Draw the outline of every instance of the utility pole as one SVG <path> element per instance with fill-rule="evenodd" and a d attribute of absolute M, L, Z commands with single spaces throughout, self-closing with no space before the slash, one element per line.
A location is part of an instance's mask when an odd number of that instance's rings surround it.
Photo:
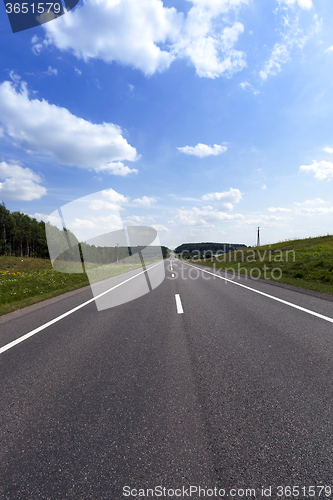
<path fill-rule="evenodd" d="M 257 245 L 259 248 L 260 244 L 260 229 L 258 226 L 257 239 Z"/>

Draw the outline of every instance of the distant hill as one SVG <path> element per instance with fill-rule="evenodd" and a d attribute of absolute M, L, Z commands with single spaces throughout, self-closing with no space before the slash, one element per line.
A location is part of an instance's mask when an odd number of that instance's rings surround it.
<path fill-rule="evenodd" d="M 220 253 L 227 253 L 235 250 L 238 248 L 247 248 L 246 244 L 230 243 L 223 243 L 205 242 L 200 243 L 186 243 L 179 246 L 173 251 L 176 253 L 182 253 L 183 256 L 188 255 L 194 254 L 198 255 L 198 250 L 202 254 L 205 252 L 212 252 L 213 254 Z"/>

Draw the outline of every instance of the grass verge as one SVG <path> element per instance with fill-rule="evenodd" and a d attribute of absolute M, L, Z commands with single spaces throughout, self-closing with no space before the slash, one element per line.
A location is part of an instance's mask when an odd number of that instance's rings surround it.
<path fill-rule="evenodd" d="M 0 256 L 0 316 L 28 306 L 89 285 L 88 275 L 85 273 L 68 273 L 55 271 L 52 266 L 50 261 L 46 259 L 24 258 L 9 256 Z M 90 270 L 95 266 L 97 275 L 101 280 L 122 274 L 130 270 L 129 264 L 123 264 L 120 262 L 105 266 L 93 265 L 89 264 Z M 142 267 L 139 263 L 135 263 L 130 266 L 132 270 Z M 70 269 L 73 270 L 73 264 L 70 264 Z M 146 262 L 147 265 L 152 262 Z"/>
<path fill-rule="evenodd" d="M 254 278 L 259 278 L 333 295 L 333 235 L 320 237 L 286 241 L 270 245 L 239 250 L 215 257 L 211 256 L 204 259 L 189 259 L 194 264 L 199 264 L 212 267 L 226 271 L 231 277 L 234 272 Z"/>

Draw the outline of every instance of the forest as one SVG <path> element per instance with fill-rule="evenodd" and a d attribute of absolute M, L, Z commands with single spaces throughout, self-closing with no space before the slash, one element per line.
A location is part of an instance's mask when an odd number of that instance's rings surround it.
<path fill-rule="evenodd" d="M 78 252 L 75 252 L 75 247 L 79 249 L 79 258 L 83 263 L 83 255 L 85 261 L 103 264 L 115 262 L 138 252 L 140 248 L 134 247 L 130 250 L 126 247 L 98 247 L 84 243 L 79 243 L 75 236 L 70 231 L 66 230 L 61 231 L 56 227 L 42 221 L 40 222 L 33 218 L 25 214 L 18 212 L 10 212 L 2 201 L 0 205 L 0 255 L 9 255 L 19 257 L 41 258 L 50 259 L 46 235 L 46 228 L 48 231 L 48 235 L 52 237 L 63 250 L 58 252 L 58 258 L 66 261 L 77 260 Z M 146 247 L 145 254 L 157 255 L 161 247 Z M 169 250 L 166 246 L 161 246 L 162 254 L 164 259 L 168 256 Z M 70 247 L 69 251 L 64 249 Z"/>
<path fill-rule="evenodd" d="M 21 257 L 49 258 L 49 254 L 47 244 L 45 230 L 45 223 L 32 218 L 25 214 L 18 212 L 10 212 L 5 206 L 4 201 L 0 205 L 0 255 L 9 255 Z"/>

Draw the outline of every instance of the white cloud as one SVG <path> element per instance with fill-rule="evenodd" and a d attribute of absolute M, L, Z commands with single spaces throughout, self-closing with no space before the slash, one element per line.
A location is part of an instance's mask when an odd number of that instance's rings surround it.
<path fill-rule="evenodd" d="M 85 228 L 92 229 L 100 227 L 95 223 L 90 220 L 84 219 L 75 218 L 74 222 L 73 222 L 71 227 L 77 229 L 83 229 Z"/>
<path fill-rule="evenodd" d="M 58 74 L 58 70 L 55 68 L 51 68 L 53 67 L 49 66 L 47 72 L 46 70 L 46 74 L 50 75 L 51 76 L 57 76 Z"/>
<path fill-rule="evenodd" d="M 131 147 L 122 135 L 121 128 L 111 123 L 95 124 L 71 114 L 67 109 L 51 104 L 44 100 L 31 99 L 25 83 L 20 84 L 16 81 L 13 83 L 6 81 L 0 84 L 0 120 L 7 135 L 15 144 L 29 152 L 40 154 L 49 154 L 62 164 L 111 173 L 115 175 L 125 175 L 138 171 L 123 165 L 122 160 L 135 161 L 138 156 L 135 148 Z"/>
<path fill-rule="evenodd" d="M 151 221 L 155 220 L 150 216 L 142 216 L 130 215 L 124 219 L 123 220 L 124 224 L 127 225 L 151 225 Z"/>
<path fill-rule="evenodd" d="M 152 197 L 143 196 L 141 199 L 139 198 L 133 200 L 134 203 L 138 206 L 147 207 L 156 202 L 156 199 Z"/>
<path fill-rule="evenodd" d="M 267 186 L 265 184 L 261 186 L 262 191 L 263 190 L 266 190 L 267 188 Z"/>
<path fill-rule="evenodd" d="M 290 219 L 288 217 L 280 216 L 271 216 L 267 217 L 267 220 L 280 221 L 286 220 Z"/>
<path fill-rule="evenodd" d="M 319 198 L 309 200 L 305 200 L 304 202 L 293 202 L 293 208 L 275 207 L 271 207 L 267 210 L 272 213 L 292 213 L 298 215 L 305 215 L 309 216 L 314 215 L 324 215 L 333 213 L 333 207 L 327 202 Z M 274 218 L 274 216 L 269 216 L 270 219 Z"/>
<path fill-rule="evenodd" d="M 245 52 L 238 51 L 233 48 L 240 36 L 244 31 L 244 27 L 242 23 L 236 22 L 231 26 L 226 26 L 222 31 L 214 28 L 214 24 L 223 12 L 227 2 L 218 1 L 220 2 L 197 2 L 189 12 L 182 33 L 174 47 L 174 50 L 178 57 L 186 57 L 192 62 L 196 69 L 197 74 L 201 77 L 216 78 L 224 75 L 229 77 L 246 67 Z"/>
<path fill-rule="evenodd" d="M 109 202 L 101 200 L 92 200 L 89 204 L 89 208 L 94 211 L 107 210 L 117 211 L 120 209 L 116 203 Z"/>
<path fill-rule="evenodd" d="M 54 225 L 58 227 L 62 227 L 62 223 L 60 217 L 58 217 L 41 213 L 36 213 L 32 215 L 28 213 L 29 217 L 34 218 L 39 221 L 47 221 Z"/>
<path fill-rule="evenodd" d="M 329 47 L 324 51 L 326 52 L 324 53 L 333 52 L 333 45 Z"/>
<path fill-rule="evenodd" d="M 227 147 L 215 144 L 214 147 L 199 143 L 195 147 L 187 146 L 183 147 L 179 147 L 177 148 L 179 151 L 188 155 L 193 155 L 201 158 L 209 156 L 214 155 L 214 156 L 219 155 L 227 151 Z"/>
<path fill-rule="evenodd" d="M 243 69 L 246 65 L 244 53 L 234 48 L 245 27 L 239 22 L 234 22 L 231 26 L 225 16 L 232 10 L 236 10 L 244 4 L 248 4 L 250 0 L 190 0 L 193 5 L 186 17 L 174 8 L 164 7 L 163 2 L 158 0 L 84 0 L 84 4 L 58 19 L 55 26 L 43 25 L 47 35 L 42 45 L 37 37 L 33 37 L 33 50 L 36 54 L 40 53 L 42 46 L 54 45 L 60 50 L 72 52 L 76 57 L 87 61 L 93 58 L 102 60 L 108 63 L 114 61 L 120 64 L 129 65 L 148 75 L 167 69 L 175 58 L 185 58 L 193 64 L 198 75 L 202 77 L 215 78 L 222 75 L 229 76 Z"/>
<path fill-rule="evenodd" d="M 245 217 L 241 214 L 230 214 L 223 212 L 217 210 L 210 206 L 207 206 L 202 209 L 195 207 L 189 210 L 187 209 L 178 209 L 176 215 L 175 220 L 183 225 L 188 226 L 196 226 L 215 227 L 217 223 L 236 220 L 241 220 Z"/>
<path fill-rule="evenodd" d="M 292 209 L 285 208 L 281 207 L 272 207 L 268 208 L 268 211 L 272 213 L 277 213 L 275 212 L 283 213 L 287 213 L 292 212 Z"/>
<path fill-rule="evenodd" d="M 75 72 L 80 76 L 82 75 L 82 71 L 75 67 L 74 68 Z"/>
<path fill-rule="evenodd" d="M 115 213 L 107 215 L 97 217 L 91 216 L 90 219 L 92 222 L 96 223 L 96 227 L 102 227 L 106 230 L 110 231 L 112 230 L 116 230 L 122 228 L 122 220 L 120 216 Z"/>
<path fill-rule="evenodd" d="M 299 7 L 303 9 L 310 9 L 314 6 L 313 5 L 311 0 L 278 0 L 280 4 L 283 3 L 289 6 L 293 6 L 297 4 L 298 4 Z"/>
<path fill-rule="evenodd" d="M 58 19 L 55 27 L 43 26 L 48 36 L 44 45 L 53 44 L 61 50 L 67 50 L 73 53 L 76 57 L 87 61 L 93 58 L 100 59 L 108 63 L 114 61 L 121 64 L 130 65 L 150 75 L 157 71 L 161 71 L 169 67 L 175 56 L 165 48 L 160 49 L 159 45 L 173 42 L 179 33 L 183 23 L 183 15 L 172 8 L 165 8 L 161 0 L 121 0 L 85 0 L 83 5 L 78 5 L 76 9 Z"/>
<path fill-rule="evenodd" d="M 333 152 L 333 148 L 329 147 L 325 147 L 327 148 L 323 148 L 323 151 L 328 152 L 326 153 L 332 154 Z"/>
<path fill-rule="evenodd" d="M 104 172 L 109 173 L 115 175 L 125 176 L 132 173 L 138 174 L 138 170 L 136 169 L 131 169 L 127 166 L 126 166 L 121 162 L 112 162 L 110 163 L 106 163 L 100 166 L 95 168 L 96 173 L 97 172 Z"/>
<path fill-rule="evenodd" d="M 201 201 L 200 198 L 188 197 L 176 197 L 176 199 L 183 201 L 199 202 Z"/>
<path fill-rule="evenodd" d="M 40 185 L 41 177 L 28 168 L 24 168 L 17 164 L 9 164 L 5 162 L 0 162 L 0 179 L 4 181 L 0 183 L 0 199 L 21 200 L 29 201 L 40 198 L 47 193 L 46 188 Z"/>
<path fill-rule="evenodd" d="M 41 43 L 39 38 L 37 35 L 33 35 L 32 39 L 31 40 L 32 46 L 32 50 L 35 55 L 39 55 L 41 51 L 43 48 L 43 43 Z"/>
<path fill-rule="evenodd" d="M 102 196 L 108 200 L 110 202 L 114 204 L 121 205 L 128 203 L 129 199 L 129 198 L 117 192 L 111 188 L 110 189 L 104 190 L 102 192 Z"/>
<path fill-rule="evenodd" d="M 291 54 L 294 48 L 302 49 L 313 34 L 318 31 L 320 23 L 318 21 L 317 16 L 314 16 L 315 27 L 313 27 L 309 30 L 308 35 L 304 35 L 303 31 L 299 26 L 299 14 L 289 10 L 286 14 L 285 11 L 282 16 L 282 23 L 283 27 L 280 33 L 281 37 L 281 41 L 276 43 L 273 48 L 269 60 L 264 65 L 263 69 L 259 73 L 259 75 L 264 81 L 270 76 L 278 74 L 282 70 L 282 65 L 287 63 L 291 59 Z M 283 2 L 291 6 L 295 3 L 296 0 L 283 0 Z M 298 0 L 299 4 L 301 4 L 305 7 L 309 0 Z M 277 13 L 278 9 L 274 12 Z"/>
<path fill-rule="evenodd" d="M 240 88 L 241 86 L 242 90 L 247 90 L 251 92 L 255 95 L 259 94 L 261 92 L 257 90 L 248 82 L 246 81 L 240 83 Z"/>
<path fill-rule="evenodd" d="M 318 198 L 311 200 L 307 200 L 301 203 L 296 202 L 294 203 L 296 211 L 296 213 L 303 215 L 325 215 L 333 213 L 333 207 L 323 200 Z"/>
<path fill-rule="evenodd" d="M 281 65 L 285 63 L 289 60 L 289 51 L 286 44 L 276 43 L 274 47 L 269 61 L 265 64 L 264 69 L 259 72 L 260 77 L 265 80 L 271 75 L 275 75 L 281 71 Z"/>
<path fill-rule="evenodd" d="M 150 227 L 153 227 L 156 231 L 161 232 L 168 232 L 171 230 L 169 229 L 165 226 L 160 224 L 154 224 Z"/>
<path fill-rule="evenodd" d="M 304 165 L 300 166 L 300 171 L 303 172 L 314 172 L 314 176 L 316 179 L 323 180 L 333 180 L 333 163 L 328 161 L 323 160 L 318 162 L 314 160 L 312 165 Z"/>
<path fill-rule="evenodd" d="M 242 198 L 242 195 L 239 189 L 230 188 L 229 191 L 219 192 L 208 193 L 202 196 L 203 201 L 213 201 L 217 202 L 229 210 L 231 210 L 234 204 L 240 202 Z"/>
<path fill-rule="evenodd" d="M 123 195 L 110 188 L 111 189 L 104 190 L 100 192 L 100 198 L 95 198 L 91 197 L 89 201 L 89 211 L 101 211 L 104 213 L 109 213 L 110 211 L 118 215 L 119 210 L 123 210 L 122 205 L 125 205 L 129 202 L 130 198 Z M 97 214 L 99 218 L 104 216 Z"/>

